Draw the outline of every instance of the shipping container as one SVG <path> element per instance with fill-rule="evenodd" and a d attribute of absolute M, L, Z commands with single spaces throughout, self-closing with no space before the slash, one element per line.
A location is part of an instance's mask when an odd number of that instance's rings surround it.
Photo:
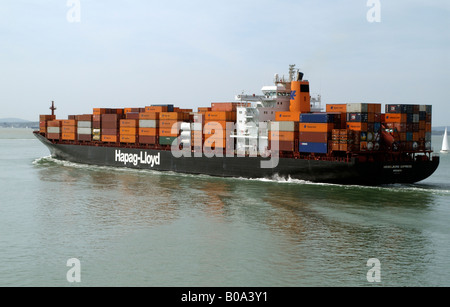
<path fill-rule="evenodd" d="M 136 143 L 136 135 L 133 135 L 121 134 L 119 140 L 120 138 L 120 142 L 127 143 Z"/>
<path fill-rule="evenodd" d="M 143 119 L 139 120 L 139 127 L 142 128 L 157 128 L 161 125 L 159 125 L 160 121 L 158 120 L 141 120 Z"/>
<path fill-rule="evenodd" d="M 218 111 L 224 111 L 229 112 L 236 111 L 236 107 L 240 104 L 239 103 L 233 102 L 221 102 L 223 103 L 213 102 L 215 103 L 211 103 L 211 111 L 215 112 Z"/>
<path fill-rule="evenodd" d="M 208 121 L 235 121 L 236 119 L 236 112 L 223 112 L 225 111 L 215 112 L 211 111 L 205 113 L 205 117 L 204 118 L 205 122 Z"/>
<path fill-rule="evenodd" d="M 299 131 L 302 132 L 330 132 L 335 128 L 333 123 L 300 123 L 299 126 Z"/>
<path fill-rule="evenodd" d="M 306 113 L 304 114 L 300 114 L 300 123 L 334 123 L 336 118 L 337 114 L 331 113 Z"/>
<path fill-rule="evenodd" d="M 155 128 L 144 128 L 140 127 L 139 130 L 139 135 L 148 136 L 154 136 L 158 135 L 159 131 L 159 129 Z"/>
<path fill-rule="evenodd" d="M 323 143 L 305 142 L 299 142 L 299 152 L 304 153 L 320 153 L 324 154 L 328 152 L 328 143 Z"/>
<path fill-rule="evenodd" d="M 121 127 L 119 131 L 120 134 L 123 135 L 136 135 L 138 130 L 137 129 L 136 127 Z"/>
<path fill-rule="evenodd" d="M 359 122 L 363 123 L 372 122 L 374 121 L 374 113 L 370 113 L 373 120 L 369 121 L 369 113 L 347 113 L 347 122 Z"/>
<path fill-rule="evenodd" d="M 280 111 L 279 111 L 275 113 L 275 120 L 278 121 L 292 121 L 296 122 L 300 121 L 300 116 L 301 112 Z"/>
<path fill-rule="evenodd" d="M 176 130 L 176 128 L 173 132 L 171 128 L 161 128 L 160 126 L 159 130 L 159 134 L 162 138 L 162 136 L 169 137 L 177 137 L 179 134 L 179 130 Z"/>
<path fill-rule="evenodd" d="M 62 139 L 65 140 L 76 140 L 76 133 L 67 133 L 63 132 L 62 135 Z"/>
<path fill-rule="evenodd" d="M 156 136 L 144 135 L 139 135 L 139 143 L 146 144 L 156 144 L 157 142 L 157 138 Z"/>
<path fill-rule="evenodd" d="M 159 139 L 159 144 L 162 145 L 172 145 L 174 141 L 177 141 L 177 137 L 164 136 L 160 136 Z"/>
<path fill-rule="evenodd" d="M 135 119 L 123 119 L 121 120 L 120 121 L 120 125 L 121 129 L 123 127 L 135 127 L 133 128 L 137 127 L 137 124 L 139 122 Z"/>
<path fill-rule="evenodd" d="M 47 133 L 52 134 L 59 134 L 61 133 L 61 129 L 60 127 L 56 127 L 50 126 L 48 127 L 47 128 Z"/>
<path fill-rule="evenodd" d="M 300 132 L 299 137 L 299 141 L 302 142 L 325 143 L 329 141 L 331 137 L 329 132 Z M 337 137 L 340 138 L 340 134 L 338 133 Z"/>
<path fill-rule="evenodd" d="M 88 142 L 92 141 L 92 135 L 90 134 L 78 134 L 77 137 L 78 141 L 88 141 Z"/>
<path fill-rule="evenodd" d="M 276 121 L 274 122 L 268 122 L 268 130 L 291 131 L 298 131 L 299 129 L 299 122 L 289 121 Z"/>
<path fill-rule="evenodd" d="M 39 121 L 51 121 L 56 119 L 56 116 L 54 115 L 40 115 L 39 117 Z"/>
<path fill-rule="evenodd" d="M 368 104 L 366 103 L 347 103 L 347 112 L 350 113 L 367 113 L 368 111 Z"/>
<path fill-rule="evenodd" d="M 366 131 L 368 130 L 368 126 L 367 123 L 361 123 L 353 122 L 355 123 L 350 122 L 346 124 L 348 130 L 362 131 Z"/>
<path fill-rule="evenodd" d="M 119 130 L 117 129 L 101 129 L 101 134 L 110 135 L 117 135 L 119 132 Z"/>
<path fill-rule="evenodd" d="M 130 119 L 139 120 L 140 118 L 140 113 L 138 112 L 128 112 L 125 117 L 126 119 Z"/>
<path fill-rule="evenodd" d="M 92 122 L 90 121 L 78 121 L 77 126 L 79 128 L 92 128 Z"/>
<path fill-rule="evenodd" d="M 76 126 L 65 126 L 63 125 L 61 129 L 63 130 L 60 130 L 64 133 L 75 133 L 76 131 Z"/>
<path fill-rule="evenodd" d="M 61 134 L 59 133 L 51 133 L 47 132 L 46 136 L 48 139 L 55 140 L 59 140 L 61 136 Z"/>
<path fill-rule="evenodd" d="M 117 142 L 118 138 L 117 139 L 117 135 L 108 135 L 102 134 L 101 136 L 101 140 L 104 142 Z"/>
<path fill-rule="evenodd" d="M 145 112 L 143 113 L 139 113 L 139 119 L 144 120 L 158 120 L 159 118 L 159 114 L 161 113 L 155 112 Z"/>
<path fill-rule="evenodd" d="M 77 134 L 87 134 L 91 135 L 92 133 L 92 129 L 90 128 L 84 128 L 78 127 L 77 130 Z"/>
<path fill-rule="evenodd" d="M 347 104 L 327 104 L 326 107 L 326 112 L 335 112 L 346 113 L 347 111 Z"/>
<path fill-rule="evenodd" d="M 270 131 L 269 136 L 269 140 L 289 141 L 293 141 L 296 139 L 298 139 L 298 132 L 290 131 Z"/>
<path fill-rule="evenodd" d="M 182 121 L 186 119 L 186 113 L 178 112 L 162 112 L 160 113 L 159 114 L 159 119 L 162 120 L 175 120 Z"/>

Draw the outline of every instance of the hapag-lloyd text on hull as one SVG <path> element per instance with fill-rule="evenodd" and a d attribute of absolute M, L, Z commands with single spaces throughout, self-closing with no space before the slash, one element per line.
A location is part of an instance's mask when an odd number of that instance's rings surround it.
<path fill-rule="evenodd" d="M 136 166 L 139 164 L 151 165 L 149 166 L 152 167 L 155 165 L 160 165 L 161 160 L 160 157 L 160 152 L 156 155 L 151 155 L 146 152 L 147 151 L 142 151 L 138 154 L 129 153 L 123 152 L 120 150 L 115 150 L 115 161 L 117 162 L 121 162 L 125 165 L 130 164 Z"/>

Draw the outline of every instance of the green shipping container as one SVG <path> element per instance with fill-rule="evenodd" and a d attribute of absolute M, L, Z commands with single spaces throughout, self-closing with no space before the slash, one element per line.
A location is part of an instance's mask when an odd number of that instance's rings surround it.
<path fill-rule="evenodd" d="M 172 145 L 173 141 L 177 139 L 177 137 L 170 137 L 164 136 L 160 136 L 159 139 L 159 144 L 162 145 Z"/>

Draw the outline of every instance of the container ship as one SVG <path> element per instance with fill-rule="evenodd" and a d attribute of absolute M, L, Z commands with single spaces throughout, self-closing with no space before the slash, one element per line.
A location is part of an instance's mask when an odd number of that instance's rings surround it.
<path fill-rule="evenodd" d="M 375 185 L 418 182 L 432 175 L 439 165 L 439 155 L 433 152 L 431 145 L 432 106 L 412 104 L 386 104 L 382 113 L 382 103 L 351 103 L 327 104 L 323 108 L 320 95 L 311 97 L 309 80 L 304 80 L 302 72 L 290 64 L 288 77 L 275 75 L 273 85 L 263 87 L 261 95 L 236 95 L 234 102 L 211 102 L 210 106 L 194 109 L 183 109 L 172 104 L 151 104 L 141 107 L 117 108 L 94 108 L 91 114 L 69 115 L 67 119 L 56 119 L 54 103 L 51 107 L 51 115 L 40 115 L 40 129 L 32 133 L 49 148 L 52 157 L 77 163 L 105 166 L 133 168 L 227 177 L 256 178 L 288 178 L 316 182 L 344 184 Z"/>

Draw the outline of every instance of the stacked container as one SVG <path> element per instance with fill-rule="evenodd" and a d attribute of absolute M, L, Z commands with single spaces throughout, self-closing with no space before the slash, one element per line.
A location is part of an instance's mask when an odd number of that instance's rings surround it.
<path fill-rule="evenodd" d="M 75 117 L 77 121 L 77 129 L 76 134 L 77 132 L 77 140 L 80 141 L 91 141 L 92 139 L 92 117 L 94 117 L 90 114 L 86 114 L 82 115 L 78 115 Z"/>
<path fill-rule="evenodd" d="M 139 143 L 144 144 L 157 144 L 157 138 L 159 134 L 159 112 L 150 111 L 148 112 L 143 112 L 139 113 L 139 129 L 138 133 L 139 139 Z"/>
<path fill-rule="evenodd" d="M 101 117 L 101 140 L 104 142 L 117 142 L 118 140 L 118 133 L 120 117 L 118 114 L 102 114 Z"/>
<path fill-rule="evenodd" d="M 56 119 L 56 116 L 54 115 L 40 115 L 39 122 L 40 120 L 39 128 L 40 126 L 40 133 L 47 133 L 47 125 L 48 121 L 51 121 Z"/>
<path fill-rule="evenodd" d="M 298 140 L 299 134 L 299 121 L 277 121 L 275 122 L 269 122 L 269 145 L 273 151 L 272 141 L 278 141 L 278 147 L 280 151 L 286 151 L 291 152 L 296 151 L 296 140 Z"/>
<path fill-rule="evenodd" d="M 134 119 L 121 119 L 120 122 L 119 138 L 121 143 L 136 143 L 137 139 L 138 129 L 138 120 Z"/>
<path fill-rule="evenodd" d="M 47 132 L 46 137 L 51 140 L 59 140 L 61 137 L 61 120 L 52 120 L 47 122 Z"/>
<path fill-rule="evenodd" d="M 205 144 L 204 142 L 205 147 L 213 149 L 218 148 L 224 149 L 225 148 L 234 148 L 233 144 L 234 140 L 231 136 L 235 130 L 227 129 L 227 124 L 231 127 L 233 127 L 236 120 L 236 111 L 211 111 L 209 112 L 205 112 L 204 129 L 204 134 Z"/>
<path fill-rule="evenodd" d="M 349 103 L 347 106 L 347 122 L 346 126 L 348 130 L 354 131 L 358 131 L 360 135 L 360 144 L 359 151 L 371 151 L 379 149 L 381 122 L 381 104 L 365 103 Z M 359 150 L 352 145 L 352 151 L 357 151 Z"/>
<path fill-rule="evenodd" d="M 159 145 L 172 145 L 175 139 L 177 139 L 180 134 L 180 129 L 181 123 L 186 117 L 187 113 L 179 112 L 161 112 L 159 115 Z"/>
<path fill-rule="evenodd" d="M 209 111 L 204 111 L 206 112 L 201 112 L 193 113 L 193 121 L 191 125 L 191 142 L 194 152 L 202 152 L 204 139 L 203 136 L 203 132 L 205 113 Z"/>
<path fill-rule="evenodd" d="M 331 140 L 331 133 L 333 129 L 340 126 L 340 115 L 337 113 L 311 113 L 309 114 L 301 114 L 299 128 L 300 135 L 299 144 L 299 152 L 306 153 L 321 153 L 323 154 L 328 152 L 328 141 Z"/>
<path fill-rule="evenodd" d="M 69 119 L 67 120 L 63 120 L 62 123 L 61 127 L 62 133 L 62 140 L 69 140 L 73 141 L 76 140 L 77 130 L 77 121 L 73 119 Z"/>
<path fill-rule="evenodd" d="M 386 127 L 393 134 L 395 141 L 399 143 L 402 150 L 406 150 L 431 149 L 431 106 L 423 105 L 396 105 L 388 104 L 386 106 L 385 123 Z"/>

